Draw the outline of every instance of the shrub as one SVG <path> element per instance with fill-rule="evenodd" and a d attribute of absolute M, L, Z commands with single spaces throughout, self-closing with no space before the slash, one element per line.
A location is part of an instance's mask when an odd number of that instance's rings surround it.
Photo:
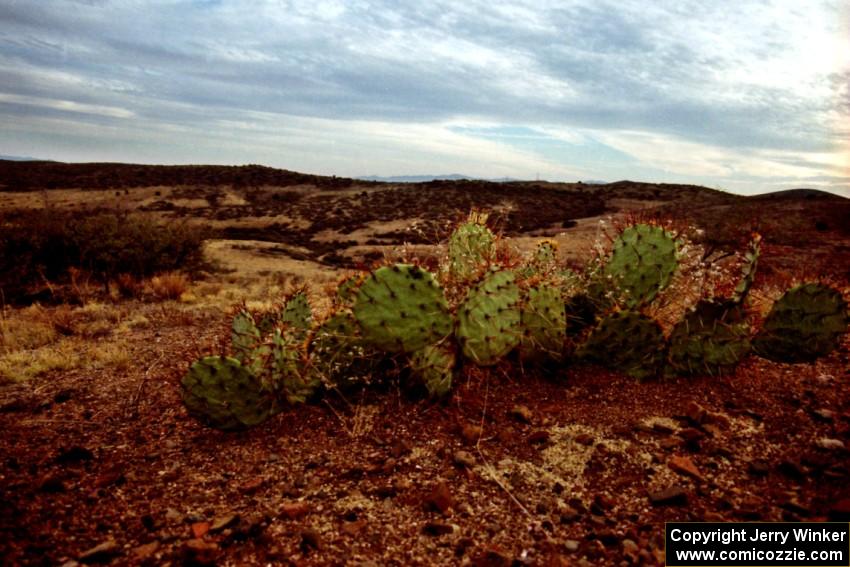
<path fill-rule="evenodd" d="M 152 294 L 158 299 L 165 300 L 171 300 L 178 299 L 189 289 L 189 280 L 186 275 L 178 272 L 168 272 L 153 277 L 150 281 L 150 286 Z"/>
<path fill-rule="evenodd" d="M 90 273 L 97 282 L 104 284 L 117 279 L 128 281 L 127 277 L 146 278 L 161 272 L 194 268 L 201 263 L 204 230 L 186 223 L 161 224 L 146 215 L 117 212 L 98 212 L 74 215 L 47 209 L 9 213 L 0 219 L 0 291 L 5 302 L 26 302 L 52 293 L 51 284 L 69 282 L 70 275 L 81 270 Z"/>

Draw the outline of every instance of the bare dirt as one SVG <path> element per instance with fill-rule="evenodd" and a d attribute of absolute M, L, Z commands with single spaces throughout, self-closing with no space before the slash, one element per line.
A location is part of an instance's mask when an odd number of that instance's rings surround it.
<path fill-rule="evenodd" d="M 464 373 L 449 399 L 438 403 L 415 397 L 397 377 L 369 390 L 346 393 L 290 409 L 251 431 L 225 433 L 206 428 L 188 416 L 180 400 L 179 380 L 192 358 L 220 343 L 227 334 L 227 313 L 202 298 L 202 290 L 221 286 L 235 297 L 254 280 L 280 273 L 312 284 L 313 294 L 339 274 L 336 265 L 368 264 L 369 249 L 380 257 L 402 242 L 416 242 L 398 219 L 418 219 L 426 254 L 449 224 L 473 206 L 501 210 L 500 227 L 522 244 L 545 234 L 561 239 L 564 260 L 585 260 L 600 219 L 615 223 L 635 215 L 668 215 L 704 228 L 708 245 L 736 245 L 756 225 L 767 241 L 760 284 L 814 274 L 845 283 L 850 259 L 846 200 L 810 192 L 750 200 L 692 187 L 623 183 L 597 187 L 463 183 L 387 186 L 254 169 L 218 185 L 216 168 L 176 180 L 144 166 L 83 167 L 85 183 L 70 169 L 50 165 L 47 172 L 4 174 L 3 208 L 30 207 L 74 192 L 66 206 L 151 208 L 155 197 L 171 203 L 149 213 L 201 223 L 218 219 L 222 233 L 208 244 L 224 272 L 209 274 L 191 290 L 199 298 L 180 302 L 124 302 L 120 309 L 147 322 L 121 336 L 128 362 L 118 367 L 87 366 L 46 372 L 26 382 L 0 384 L 0 556 L 4 565 L 108 564 L 195 565 L 569 565 L 664 564 L 664 521 L 787 520 L 850 519 L 850 342 L 815 364 L 782 365 L 751 357 L 731 375 L 641 383 L 597 367 L 573 365 L 517 372 L 518 363 Z M 98 344 L 116 340 L 117 329 L 89 339 Z"/>

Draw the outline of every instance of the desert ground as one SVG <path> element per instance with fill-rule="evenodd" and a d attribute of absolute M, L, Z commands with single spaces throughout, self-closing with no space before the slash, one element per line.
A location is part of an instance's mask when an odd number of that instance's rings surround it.
<path fill-rule="evenodd" d="M 850 299 L 850 200 L 806 189 L 746 198 L 703 187 L 622 181 L 608 184 L 458 181 L 388 184 L 299 174 L 261 167 L 29 164 L 0 161 L 0 213 L 29 210 L 130 211 L 167 223 L 189 223 L 210 230 L 204 245 L 205 268 L 182 274 L 175 293 L 162 280 L 140 281 L 134 298 L 83 277 L 37 291 L 26 304 L 4 302 L 0 329 L 0 555 L 5 565 L 70 565 L 93 563 L 124 565 L 663 565 L 664 521 L 762 521 L 850 520 L 850 338 L 830 355 L 813 363 L 790 365 L 749 357 L 732 374 L 640 382 L 597 366 L 570 363 L 522 374 L 506 363 L 462 375 L 449 398 L 435 401 L 410 392 L 396 380 L 294 406 L 254 429 L 219 432 L 190 417 L 181 401 L 180 379 L 193 359 L 227 342 L 233 309 L 241 303 L 264 305 L 305 284 L 314 307 L 321 311 L 342 276 L 399 258 L 419 258 L 425 264 L 440 256 L 451 228 L 473 208 L 490 211 L 493 229 L 520 254 L 544 237 L 557 241 L 561 264 L 579 269 L 619 226 L 637 219 L 665 219 L 694 231 L 706 251 L 739 251 L 754 230 L 764 236 L 754 301 L 770 298 L 790 282 L 816 279 L 829 282 Z"/>

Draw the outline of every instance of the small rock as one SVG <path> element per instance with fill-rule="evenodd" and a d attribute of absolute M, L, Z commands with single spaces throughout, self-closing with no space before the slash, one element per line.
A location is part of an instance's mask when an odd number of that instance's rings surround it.
<path fill-rule="evenodd" d="M 668 461 L 668 467 L 676 472 L 701 480 L 704 480 L 704 478 L 691 459 L 683 456 L 673 455 Z"/>
<path fill-rule="evenodd" d="M 342 533 L 351 536 L 355 536 L 367 525 L 367 521 L 364 519 L 360 519 L 360 520 L 345 522 L 342 524 L 341 529 Z"/>
<path fill-rule="evenodd" d="M 531 410 L 526 406 L 522 405 L 517 405 L 512 408 L 510 414 L 511 416 L 522 422 L 530 424 L 533 418 L 533 414 Z"/>
<path fill-rule="evenodd" d="M 81 554 L 78 558 L 79 561 L 83 563 L 90 563 L 105 562 L 109 560 L 117 554 L 120 548 L 115 540 L 110 539 L 94 547 L 89 549 Z"/>
<path fill-rule="evenodd" d="M 685 415 L 690 421 L 696 425 L 701 425 L 706 417 L 707 411 L 706 409 L 694 401 L 690 401 L 687 406 L 685 411 Z"/>
<path fill-rule="evenodd" d="M 805 469 L 797 462 L 790 460 L 784 460 L 777 467 L 780 472 L 790 478 L 800 481 L 805 480 L 807 475 Z"/>
<path fill-rule="evenodd" d="M 475 466 L 476 460 L 474 456 L 470 453 L 466 451 L 461 450 L 454 452 L 454 463 L 459 466 L 467 468 L 471 468 Z"/>
<path fill-rule="evenodd" d="M 483 434 L 483 428 L 478 425 L 468 424 L 464 424 L 461 428 L 461 434 L 464 440 L 469 444 L 473 444 L 477 443 L 480 438 Z"/>
<path fill-rule="evenodd" d="M 439 482 L 433 489 L 426 499 L 426 504 L 431 507 L 444 514 L 454 505 L 452 494 L 448 486 L 445 482 Z"/>
<path fill-rule="evenodd" d="M 559 517 L 561 523 L 566 524 L 571 523 L 579 519 L 581 515 L 579 511 L 568 505 L 563 505 L 559 510 Z"/>
<path fill-rule="evenodd" d="M 750 475 L 755 476 L 765 476 L 769 473 L 770 467 L 768 463 L 762 460 L 756 460 L 749 463 L 748 467 L 748 471 Z"/>
<path fill-rule="evenodd" d="M 570 552 L 574 552 L 578 550 L 580 546 L 580 542 L 576 540 L 569 539 L 564 542 L 564 548 Z"/>
<path fill-rule="evenodd" d="M 185 517 L 174 508 L 167 508 L 165 515 L 166 520 L 173 523 L 182 523 Z"/>
<path fill-rule="evenodd" d="M 132 551 L 132 555 L 135 561 L 139 563 L 143 563 L 153 558 L 154 554 L 158 551 L 160 544 L 157 540 L 152 542 L 135 547 Z"/>
<path fill-rule="evenodd" d="M 390 452 L 393 458 L 398 459 L 410 453 L 413 448 L 410 442 L 406 439 L 398 439 L 394 444 Z"/>
<path fill-rule="evenodd" d="M 206 542 L 200 539 L 193 539 L 184 543 L 180 550 L 180 554 L 182 558 L 182 563 L 186 565 L 209 566 L 215 566 L 219 548 L 216 544 Z"/>
<path fill-rule="evenodd" d="M 194 538 L 201 538 L 205 535 L 210 531 L 210 524 L 206 521 L 191 523 L 191 531 Z"/>
<path fill-rule="evenodd" d="M 252 494 L 258 491 L 262 487 L 264 483 L 264 479 L 261 477 L 257 477 L 247 481 L 240 485 L 240 491 L 246 494 Z"/>
<path fill-rule="evenodd" d="M 92 460 L 94 457 L 92 451 L 84 447 L 78 446 L 74 446 L 60 452 L 55 459 L 55 463 L 64 465 L 71 464 Z"/>
<path fill-rule="evenodd" d="M 295 519 L 306 515 L 310 510 L 310 504 L 305 501 L 297 501 L 293 502 L 286 502 L 281 505 L 281 515 L 289 519 Z"/>
<path fill-rule="evenodd" d="M 550 439 L 550 433 L 545 430 L 538 430 L 533 432 L 529 435 L 527 439 L 529 443 L 534 444 L 544 443 Z"/>
<path fill-rule="evenodd" d="M 665 489 L 658 491 L 649 493 L 649 499 L 652 505 L 657 506 L 679 506 L 687 504 L 687 493 L 680 486 L 672 485 Z"/>
<path fill-rule="evenodd" d="M 67 488 L 63 480 L 59 475 L 52 473 L 48 473 L 39 480 L 39 489 L 41 492 L 54 493 L 64 492 Z"/>
<path fill-rule="evenodd" d="M 321 538 L 319 532 L 311 528 L 301 531 L 301 548 L 305 553 L 311 549 L 318 550 L 321 548 Z"/>
<path fill-rule="evenodd" d="M 823 422 L 828 423 L 833 421 L 835 416 L 835 412 L 825 408 L 821 408 L 813 411 L 812 416 L 816 419 Z"/>
<path fill-rule="evenodd" d="M 580 433 L 574 438 L 575 442 L 581 445 L 587 446 L 591 445 L 594 441 L 593 435 L 586 433 Z"/>
<path fill-rule="evenodd" d="M 422 533 L 432 536 L 437 537 L 453 533 L 454 529 L 451 525 L 439 522 L 427 522 L 422 529 Z"/>
<path fill-rule="evenodd" d="M 826 450 L 835 450 L 842 451 L 847 449 L 844 442 L 838 439 L 828 438 L 821 438 L 816 441 L 816 445 L 820 448 Z"/>
<path fill-rule="evenodd" d="M 216 533 L 234 524 L 239 518 L 239 516 L 235 514 L 229 514 L 216 517 L 208 530 L 211 532 Z"/>

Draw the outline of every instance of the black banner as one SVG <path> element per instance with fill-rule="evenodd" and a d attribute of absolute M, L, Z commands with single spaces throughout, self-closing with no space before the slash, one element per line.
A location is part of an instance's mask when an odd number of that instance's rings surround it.
<path fill-rule="evenodd" d="M 698 523 L 672 522 L 666 524 L 666 566 L 692 567 L 711 566 L 758 567 L 789 566 L 822 567 L 850 567 L 850 524 L 837 522 L 789 523 L 744 522 L 736 523 Z"/>

